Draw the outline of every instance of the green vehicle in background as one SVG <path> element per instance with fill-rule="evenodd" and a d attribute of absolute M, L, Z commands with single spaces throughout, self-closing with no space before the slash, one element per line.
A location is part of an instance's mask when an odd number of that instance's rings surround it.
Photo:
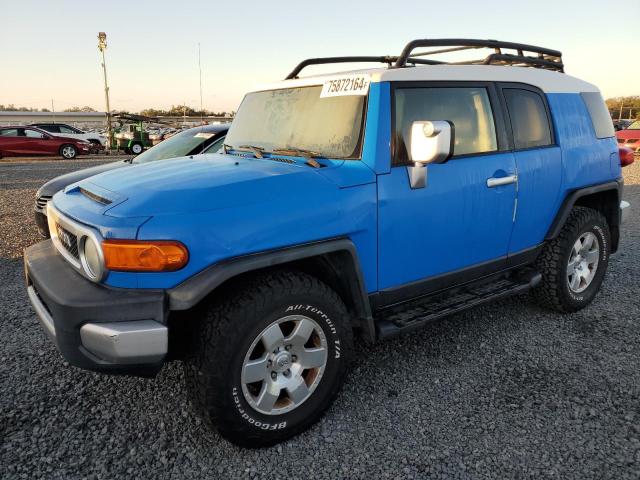
<path fill-rule="evenodd" d="M 149 138 L 149 134 L 144 129 L 144 123 L 151 121 L 156 124 L 157 120 L 144 116 L 125 114 L 115 114 L 114 119 L 122 124 L 114 136 L 115 144 L 119 150 L 123 150 L 125 153 L 137 155 L 153 145 Z"/>

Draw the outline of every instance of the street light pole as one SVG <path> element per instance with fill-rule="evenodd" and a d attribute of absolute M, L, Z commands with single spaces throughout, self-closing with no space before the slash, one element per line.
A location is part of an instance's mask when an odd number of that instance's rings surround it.
<path fill-rule="evenodd" d="M 106 41 L 106 32 L 99 32 L 98 39 L 99 40 L 98 47 L 101 53 L 102 57 L 102 64 L 104 79 L 105 98 L 106 104 L 107 126 L 107 144 L 106 146 L 109 153 L 111 152 L 112 143 L 112 139 L 111 112 L 109 101 L 109 89 L 107 80 L 107 76 L 105 55 L 105 51 L 107 46 Z"/>

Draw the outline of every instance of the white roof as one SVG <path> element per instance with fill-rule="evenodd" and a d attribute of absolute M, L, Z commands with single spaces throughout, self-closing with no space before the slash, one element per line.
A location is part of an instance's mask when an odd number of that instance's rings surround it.
<path fill-rule="evenodd" d="M 564 93 L 599 92 L 598 88 L 594 85 L 566 74 L 537 68 L 527 67 L 484 65 L 430 65 L 428 66 L 405 67 L 396 69 L 384 68 L 366 69 L 307 77 L 291 80 L 287 80 L 259 86 L 255 91 L 288 88 L 315 85 L 321 85 L 324 81 L 333 77 L 354 73 L 371 75 L 371 83 L 394 81 L 491 81 L 524 83 L 538 87 L 546 93 Z"/>

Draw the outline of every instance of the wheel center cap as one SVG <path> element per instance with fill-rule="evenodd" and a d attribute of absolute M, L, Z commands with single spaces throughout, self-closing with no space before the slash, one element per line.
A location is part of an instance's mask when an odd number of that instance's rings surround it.
<path fill-rule="evenodd" d="M 291 355 L 288 351 L 283 351 L 276 354 L 273 362 L 273 370 L 277 372 L 283 372 L 287 370 L 291 367 L 292 363 Z"/>

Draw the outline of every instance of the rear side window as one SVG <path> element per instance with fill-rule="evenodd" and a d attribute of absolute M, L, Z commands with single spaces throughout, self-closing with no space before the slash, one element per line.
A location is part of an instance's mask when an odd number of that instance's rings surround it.
<path fill-rule="evenodd" d="M 615 136 L 615 131 L 610 114 L 600 93 L 596 92 L 583 92 L 581 95 L 588 110 L 597 138 L 607 138 Z"/>
<path fill-rule="evenodd" d="M 59 129 L 60 133 L 70 134 L 74 134 L 78 133 L 78 131 L 67 126 L 60 126 Z"/>
<path fill-rule="evenodd" d="M 529 90 L 510 88 L 503 90 L 507 105 L 513 133 L 515 149 L 526 149 L 547 146 L 552 144 L 552 140 L 551 129 L 546 109 L 542 97 L 538 94 Z"/>
<path fill-rule="evenodd" d="M 4 130 L 0 130 L 0 136 L 14 137 L 18 136 L 18 130 L 16 129 L 2 129 Z"/>
<path fill-rule="evenodd" d="M 40 128 L 49 132 L 54 133 L 58 133 L 60 132 L 60 128 L 58 126 L 52 125 L 41 125 Z"/>
<path fill-rule="evenodd" d="M 403 165 L 409 162 L 408 156 L 409 134 L 413 122 L 427 120 L 448 120 L 454 124 L 455 133 L 454 156 L 468 155 L 496 151 L 498 147 L 492 108 L 487 90 L 481 87 L 419 87 L 417 88 L 396 88 L 395 93 L 395 146 L 394 165 Z"/>

